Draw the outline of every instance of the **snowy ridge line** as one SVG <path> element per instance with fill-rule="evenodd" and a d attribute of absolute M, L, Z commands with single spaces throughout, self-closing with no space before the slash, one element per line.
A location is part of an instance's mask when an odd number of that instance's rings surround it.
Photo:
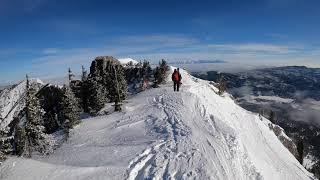
<path fill-rule="evenodd" d="M 130 179 L 138 180 L 143 179 L 193 179 L 236 180 L 281 180 L 285 179 L 292 180 L 305 180 L 316 179 L 304 169 L 288 150 L 284 147 L 270 128 L 266 125 L 266 121 L 261 121 L 259 116 L 243 109 L 234 102 L 226 92 L 221 96 L 216 93 L 217 89 L 206 81 L 194 78 L 185 71 L 181 69 L 182 83 L 181 92 L 173 92 L 172 84 L 168 76 L 167 83 L 159 87 L 142 92 L 132 97 L 124 106 L 124 111 L 96 117 L 85 120 L 73 129 L 68 140 L 50 156 L 38 157 L 34 159 L 10 158 L 4 163 L 0 170 L 0 177 L 4 180 L 14 180 L 18 179 L 31 180 L 39 179 L 60 180 L 82 180 L 91 179 L 98 180 L 113 179 L 117 180 Z M 76 167 L 93 167 L 84 169 Z"/>
<path fill-rule="evenodd" d="M 189 179 L 202 177 L 204 179 L 284 179 L 308 179 L 312 177 L 283 146 L 278 140 L 266 124 L 261 122 L 256 114 L 243 109 L 235 104 L 230 95 L 226 93 L 221 97 L 217 95 L 217 89 L 206 81 L 195 78 L 182 71 L 185 80 L 182 91 L 172 97 L 173 93 L 167 90 L 172 87 L 164 84 L 164 92 L 156 96 L 153 101 L 156 107 L 163 110 L 165 118 L 152 125 L 162 130 L 161 133 L 166 134 L 165 146 L 160 147 L 156 155 L 157 158 L 147 156 L 144 162 L 144 167 L 134 179 L 142 179 L 146 178 L 159 179 Z M 182 114 L 183 108 L 192 104 L 195 104 L 196 115 L 193 119 L 192 122 Z M 204 134 L 202 136 L 206 137 L 204 142 L 201 136 L 199 140 L 194 139 L 195 125 L 202 130 L 207 130 L 208 135 Z M 262 152 L 273 158 L 271 160 L 262 156 L 256 158 L 257 150 Z M 283 158 L 283 153 L 294 163 L 295 167 L 290 166 Z M 252 149 L 248 143 L 258 146 L 265 145 L 264 149 Z M 275 162 L 275 169 L 270 169 L 266 168 L 270 162 Z M 193 97 L 196 101 L 184 102 L 186 98 Z M 294 167 L 299 168 L 290 173 L 283 173 Z M 195 172 L 188 168 L 190 162 L 193 164 L 192 169 L 196 167 Z M 186 163 L 182 157 L 189 158 Z M 175 170 L 172 169 L 172 164 L 175 164 Z M 187 113 L 191 118 L 194 114 Z M 270 143 L 272 139 L 276 144 Z M 164 158 L 173 156 L 176 158 Z M 212 173 L 212 166 L 215 170 Z M 166 146 L 167 150 L 163 152 Z M 183 99 L 182 103 L 178 102 Z M 202 124 L 202 120 L 206 123 Z M 271 161 L 268 163 L 263 161 Z M 146 163 L 150 163 L 149 167 Z"/>

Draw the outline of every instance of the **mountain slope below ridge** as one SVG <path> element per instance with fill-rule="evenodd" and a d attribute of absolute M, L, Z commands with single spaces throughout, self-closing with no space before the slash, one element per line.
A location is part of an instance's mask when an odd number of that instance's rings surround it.
<path fill-rule="evenodd" d="M 26 81 L 24 80 L 18 84 L 9 88 L 3 90 L 0 94 L 0 130 L 4 131 L 13 120 L 16 115 L 25 107 L 25 101 L 24 99 L 26 95 Z M 30 79 L 30 83 L 39 86 L 44 84 L 41 80 L 37 79 Z"/>
<path fill-rule="evenodd" d="M 31 159 L 16 158 L 12 157 L 5 161 L 0 170 L 0 179 L 135 179 L 312 179 L 311 174 L 306 171 L 293 156 L 280 142 L 267 125 L 269 121 L 241 108 L 226 94 L 222 97 L 215 93 L 216 89 L 206 81 L 197 79 L 182 71 L 183 83 L 181 92 L 173 92 L 171 82 L 160 87 L 143 92 L 129 100 L 125 105 L 124 112 L 98 117 L 91 118 L 85 120 L 71 132 L 70 139 L 51 155 L 47 157 L 35 157 Z"/>

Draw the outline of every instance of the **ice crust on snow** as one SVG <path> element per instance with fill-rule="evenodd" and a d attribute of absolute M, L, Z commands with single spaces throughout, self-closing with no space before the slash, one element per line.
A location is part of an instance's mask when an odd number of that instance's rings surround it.
<path fill-rule="evenodd" d="M 170 81 L 159 88 L 148 90 L 133 97 L 124 104 L 124 112 L 86 119 L 71 131 L 70 139 L 51 155 L 46 157 L 36 157 L 32 159 L 16 158 L 12 157 L 5 161 L 0 170 L 0 179 L 6 180 L 21 179 L 60 179 L 187 179 L 262 179 L 271 180 L 284 179 L 296 180 L 313 179 L 312 175 L 307 171 L 281 143 L 273 132 L 268 126 L 269 121 L 243 109 L 234 102 L 226 92 L 223 96 L 216 95 L 217 89 L 208 82 L 193 77 L 181 69 L 183 80 L 180 92 L 174 92 Z"/>

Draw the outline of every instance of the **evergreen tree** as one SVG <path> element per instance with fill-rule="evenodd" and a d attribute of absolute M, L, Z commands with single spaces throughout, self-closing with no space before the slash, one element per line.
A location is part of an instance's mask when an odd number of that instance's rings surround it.
<path fill-rule="evenodd" d="M 24 124 L 22 126 L 18 126 L 15 128 L 14 141 L 15 149 L 15 153 L 16 155 L 20 155 L 27 154 L 28 146 L 28 140 L 26 132 L 25 123 L 24 121 Z"/>
<path fill-rule="evenodd" d="M 82 108 L 84 112 L 89 113 L 89 104 L 88 100 L 90 95 L 89 88 L 90 88 L 89 83 L 88 77 L 86 80 L 82 82 L 80 90 L 80 100 L 81 98 L 80 103 Z"/>
<path fill-rule="evenodd" d="M 36 96 L 36 90 L 32 85 L 31 86 L 27 75 L 27 77 L 26 104 L 26 121 L 25 128 L 26 138 L 24 148 L 24 155 L 30 157 L 33 151 L 37 151 L 41 153 L 47 153 L 47 147 L 49 143 L 46 138 L 46 134 L 44 132 L 44 128 L 41 124 L 41 117 L 40 104 L 38 99 Z"/>
<path fill-rule="evenodd" d="M 107 73 L 111 81 L 109 85 L 108 83 L 109 89 L 109 98 L 111 101 L 112 102 L 120 102 L 125 99 L 126 99 L 127 95 L 127 82 L 125 76 L 123 67 L 120 65 L 115 65 L 111 68 L 111 72 L 109 72 Z"/>
<path fill-rule="evenodd" d="M 12 140 L 13 140 L 12 137 L 6 137 L 1 134 L 0 135 L 0 163 L 6 159 L 6 155 L 11 154 L 14 150 L 13 151 Z"/>
<path fill-rule="evenodd" d="M 104 85 L 95 79 L 97 78 L 89 78 L 86 82 L 88 89 L 89 94 L 87 102 L 88 106 L 88 111 L 93 114 L 97 113 L 100 109 L 104 107 L 105 103 L 109 102 L 108 101 L 108 93 L 107 89 L 103 86 Z"/>
<path fill-rule="evenodd" d="M 69 85 L 70 83 L 73 79 L 74 75 L 71 70 L 71 68 L 69 68 L 68 71 L 68 75 Z"/>
<path fill-rule="evenodd" d="M 63 95 L 62 101 L 63 113 L 64 120 L 63 124 L 63 128 L 67 134 L 68 136 L 69 131 L 72 127 L 80 122 L 80 111 L 77 100 L 76 99 L 73 93 L 70 88 L 65 86 L 63 89 L 64 94 Z"/>
<path fill-rule="evenodd" d="M 169 67 L 167 64 L 167 62 L 163 59 L 159 62 L 159 66 L 157 67 L 156 68 L 154 72 L 155 83 L 155 87 L 156 86 L 160 84 L 163 83 L 168 75 Z"/>
<path fill-rule="evenodd" d="M 158 85 L 160 82 L 161 77 L 160 76 L 161 72 L 160 74 L 160 68 L 158 67 L 156 67 L 154 71 L 154 87 L 158 87 Z"/>
<path fill-rule="evenodd" d="M 145 76 L 145 78 L 150 79 L 150 78 L 152 74 L 152 69 L 150 65 L 150 62 L 146 60 L 145 59 L 142 65 L 142 68 L 143 76 Z"/>
<path fill-rule="evenodd" d="M 62 103 L 61 105 L 63 94 L 63 90 L 57 86 L 51 85 L 40 89 L 42 90 L 38 92 L 37 97 L 39 98 L 40 102 L 41 109 L 45 112 L 44 113 L 42 117 L 43 123 L 42 123 L 45 128 L 45 133 L 50 134 L 56 132 L 60 127 L 61 129 L 61 123 L 63 120 L 62 116 L 60 115 L 62 111 Z"/>

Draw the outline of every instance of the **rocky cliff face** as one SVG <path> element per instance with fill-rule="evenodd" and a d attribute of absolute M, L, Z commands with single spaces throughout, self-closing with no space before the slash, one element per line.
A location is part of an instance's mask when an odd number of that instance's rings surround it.
<path fill-rule="evenodd" d="M 103 85 L 107 92 L 109 101 L 112 102 L 125 99 L 126 98 L 127 88 L 127 83 L 125 78 L 124 67 L 122 66 L 120 61 L 116 59 L 111 56 L 100 56 L 95 58 L 95 59 L 92 63 L 90 69 L 89 80 L 95 79 L 98 83 L 99 84 Z"/>
<path fill-rule="evenodd" d="M 90 68 L 90 75 L 93 76 L 99 76 L 97 75 L 103 76 L 106 69 L 110 71 L 112 70 L 111 68 L 115 66 L 121 66 L 121 62 L 111 56 L 97 56 L 94 61 L 92 61 Z"/>

